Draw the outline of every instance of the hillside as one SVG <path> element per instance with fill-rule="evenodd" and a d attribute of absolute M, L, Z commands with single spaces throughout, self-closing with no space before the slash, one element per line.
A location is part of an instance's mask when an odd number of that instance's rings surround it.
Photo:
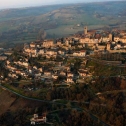
<path fill-rule="evenodd" d="M 78 125 L 83 126 L 83 124 L 93 126 L 91 125 L 100 126 L 106 124 L 114 125 L 123 126 L 126 124 L 125 116 L 126 112 L 125 113 L 126 101 L 126 93 L 124 89 L 126 88 L 125 86 L 126 80 L 122 80 L 119 78 L 104 78 L 104 80 L 101 78 L 97 78 L 95 83 L 89 84 L 91 85 L 80 84 L 72 86 L 70 89 L 55 89 L 49 92 L 49 93 L 53 98 L 58 100 L 56 101 L 62 104 L 51 104 L 33 101 L 24 99 L 17 96 L 7 91 L 0 88 L 0 126 L 30 126 L 30 119 L 33 115 L 35 113 L 41 114 L 45 112 L 47 112 L 48 123 L 49 122 L 51 122 L 51 124 L 59 126 L 66 126 L 71 125 L 76 126 Z M 62 98 L 72 100 L 71 102 L 65 103 L 64 99 Z M 94 95 L 95 92 L 99 92 L 97 95 Z M 108 118 L 108 115 L 110 115 L 110 118 Z M 83 102 L 86 100 L 88 102 Z M 99 91 L 102 91 L 101 94 Z"/>
<path fill-rule="evenodd" d="M 41 106 L 42 104 L 41 102 L 37 102 L 29 100 L 24 99 L 17 96 L 7 91 L 0 88 L 0 102 L 1 100 L 0 105 L 0 115 L 1 115 L 7 112 L 8 111 L 17 112 L 15 111 L 22 110 L 26 110 L 24 109 L 28 108 L 32 110 L 33 108 L 33 110 L 37 107 Z"/>
<path fill-rule="evenodd" d="M 88 25 L 89 29 L 111 28 L 115 27 L 121 29 L 125 29 L 125 21 L 126 17 L 125 13 L 126 11 L 125 7 L 126 5 L 126 1 L 115 1 L 117 2 L 112 1 L 114 2 L 107 2 L 89 3 L 62 5 L 45 6 L 37 7 L 15 9 L 3 10 L 0 11 L 0 46 L 6 46 L 8 42 L 9 43 L 10 43 L 12 47 L 14 45 L 12 44 L 30 42 L 40 38 L 38 38 L 38 35 L 40 30 L 45 30 L 47 34 L 47 38 L 54 38 L 58 37 L 67 36 L 71 34 L 73 34 L 79 31 L 82 31 L 84 26 Z"/>

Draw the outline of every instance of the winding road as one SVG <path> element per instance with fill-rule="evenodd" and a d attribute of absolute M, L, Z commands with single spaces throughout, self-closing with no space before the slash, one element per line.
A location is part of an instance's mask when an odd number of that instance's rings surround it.
<path fill-rule="evenodd" d="M 68 104 L 58 103 L 55 101 L 44 100 L 33 98 L 28 97 L 15 92 L 16 91 L 10 90 L 12 89 L 7 88 L 4 86 L 0 84 L 0 87 L 7 90 L 12 93 L 17 95 L 18 96 L 28 100 L 31 100 L 41 102 L 53 104 L 67 105 Z M 76 107 L 75 107 L 71 105 L 71 108 L 79 110 L 84 112 L 88 114 L 93 120 L 98 121 L 101 125 L 106 126 L 110 126 L 110 125 L 100 119 L 98 118 L 100 117 L 98 117 L 87 110 L 82 108 Z M 71 100 L 70 102 L 72 102 Z"/>

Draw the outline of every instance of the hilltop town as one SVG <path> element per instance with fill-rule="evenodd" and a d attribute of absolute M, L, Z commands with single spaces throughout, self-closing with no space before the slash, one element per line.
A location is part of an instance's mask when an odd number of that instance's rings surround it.
<path fill-rule="evenodd" d="M 12 92 L 18 94 L 19 96 L 34 100 L 46 100 L 50 101 L 54 103 L 58 101 L 62 105 L 67 106 L 69 109 L 70 105 L 69 104 L 75 104 L 74 102 L 78 103 L 80 101 L 81 104 L 77 105 L 82 107 L 83 105 L 94 113 L 96 112 L 95 110 L 86 105 L 86 104 L 99 106 L 104 108 L 112 101 L 105 97 L 101 92 L 108 92 L 112 90 L 110 89 L 116 90 L 120 89 L 125 89 L 125 80 L 126 70 L 124 69 L 126 64 L 126 32 L 115 29 L 110 31 L 96 30 L 88 30 L 88 27 L 86 26 L 83 33 L 78 33 L 74 35 L 68 37 L 58 38 L 54 40 L 47 40 L 49 39 L 41 40 L 36 40 L 36 41 L 24 44 L 22 47 L 18 46 L 18 48 L 10 49 L 1 49 L 1 54 L 0 58 L 1 62 L 0 80 L 1 82 L 0 87 L 1 85 L 4 90 L 8 89 Z M 39 116 L 35 112 L 34 117 L 30 119 L 31 125 L 35 125 L 41 123 L 47 123 L 49 120 L 48 114 L 43 116 Z M 117 101 L 116 105 L 119 107 L 123 106 L 123 102 L 119 103 Z M 103 111 L 101 111 L 102 116 L 103 115 Z M 66 101 L 70 99 L 72 101 Z M 95 116 L 93 114 L 93 119 Z M 67 104 L 64 104 L 65 101 Z M 96 118 L 99 120 L 99 117 Z M 99 123 L 103 123 L 102 121 Z M 115 122 L 116 124 L 119 122 Z"/>
<path fill-rule="evenodd" d="M 27 90 L 39 89 L 39 87 L 33 88 L 32 84 L 36 81 L 40 80 L 42 83 L 51 85 L 58 84 L 56 85 L 62 84 L 68 86 L 73 83 L 78 83 L 82 82 L 83 83 L 86 77 L 90 78 L 94 75 L 94 71 L 91 70 L 90 66 L 87 65 L 87 62 L 92 59 L 91 58 L 96 60 L 96 59 L 103 63 L 103 62 L 109 65 L 123 65 L 125 64 L 126 42 L 126 32 L 124 31 L 114 30 L 110 31 L 96 30 L 88 30 L 88 29 L 87 25 L 84 29 L 84 33 L 80 33 L 70 36 L 66 38 L 62 38 L 54 40 L 37 40 L 28 44 L 24 44 L 24 46 L 21 50 L 16 52 L 11 50 L 7 51 L 4 52 L 4 56 L 0 56 L 0 60 L 5 60 L 4 67 L 6 71 L 7 71 L 5 76 L 4 74 L 6 73 L 1 73 L 1 80 L 6 83 L 9 79 L 10 84 L 11 83 L 10 78 L 13 82 L 16 80 L 20 81 L 21 79 L 29 80 L 31 84 L 26 86 L 25 83 L 22 88 L 27 88 Z M 7 56 L 7 54 L 9 55 L 11 56 Z M 121 54 L 122 52 L 123 56 Z"/>
<path fill-rule="evenodd" d="M 56 5 L 51 4 L 47 5 L 16 8 L 1 9 L 0 12 L 0 126 L 32 126 L 30 125 L 39 126 L 126 126 L 126 20 L 126 1 L 124 0 L 111 1 L 107 0 L 99 0 L 99 2 L 83 1 L 80 4 L 78 0 L 76 0 L 75 5 L 72 0 L 71 4 L 59 4 L 66 2 L 57 0 Z M 18 0 L 14 5 L 17 7 Z M 6 7 L 7 2 L 3 1 Z M 8 5 L 12 5 L 10 0 Z M 28 4 L 22 0 L 23 4 Z M 36 5 L 38 1 L 34 1 Z M 46 2 L 51 3 L 48 1 L 43 1 Z"/>
<path fill-rule="evenodd" d="M 54 40 L 37 40 L 28 44 L 24 44 L 24 46 L 21 52 L 6 51 L 4 52 L 3 50 L 4 56 L 0 56 L 0 60 L 5 60 L 5 68 L 8 72 L 8 73 L 5 78 L 1 72 L 1 79 L 5 81 L 10 80 L 7 78 L 12 78 L 12 80 L 20 78 L 23 78 L 32 80 L 37 79 L 41 80 L 45 83 L 49 83 L 52 84 L 58 81 L 59 79 L 58 85 L 59 83 L 66 84 L 77 83 L 79 79 L 80 78 L 89 77 L 93 76 L 93 74 L 90 69 L 91 68 L 86 67 L 86 64 L 90 57 L 95 57 L 103 59 L 108 63 L 117 64 L 121 65 L 123 60 L 125 64 L 125 57 L 122 57 L 118 54 L 122 53 L 126 54 L 126 33 L 125 31 L 113 30 L 111 32 L 99 30 L 99 31 L 92 30 L 88 30 L 87 25 L 84 29 L 84 33 L 76 34 L 72 36 L 66 38 L 62 38 Z M 77 66 L 79 63 L 79 67 Z M 31 88 L 28 89 L 31 90 Z M 11 55 L 9 56 L 6 55 Z"/>

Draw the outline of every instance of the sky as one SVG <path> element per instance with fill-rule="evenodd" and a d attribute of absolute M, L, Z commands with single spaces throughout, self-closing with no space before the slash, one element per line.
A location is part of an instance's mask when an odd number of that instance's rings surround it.
<path fill-rule="evenodd" d="M 62 0 L 64 1 L 60 0 L 0 0 L 0 9 L 8 8 L 12 8 L 25 7 L 34 6 L 47 5 L 56 4 L 69 3 L 73 3 L 88 2 L 93 2 L 102 1 L 100 2 L 105 1 L 113 1 L 111 0 Z"/>

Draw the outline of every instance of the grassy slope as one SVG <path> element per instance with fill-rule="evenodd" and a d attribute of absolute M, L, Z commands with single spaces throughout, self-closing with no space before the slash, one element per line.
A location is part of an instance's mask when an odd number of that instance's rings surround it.
<path fill-rule="evenodd" d="M 101 28 L 112 24 L 117 24 L 118 26 L 122 26 L 123 29 L 124 27 L 123 21 L 124 22 L 126 18 L 125 12 L 126 11 L 125 7 L 126 3 L 125 1 L 123 2 L 116 2 L 96 3 L 85 4 L 65 5 L 45 6 L 41 7 L 27 8 L 19 9 L 15 9 L 0 11 L 0 42 L 5 42 L 22 43 L 29 42 L 36 39 L 39 31 L 41 29 L 45 29 L 47 33 L 47 37 L 60 37 L 75 33 L 79 31 L 82 31 L 84 26 L 88 25 L 89 29 Z M 81 24 L 81 26 L 77 28 L 77 24 Z M 16 34 L 12 32 L 16 30 Z M 121 15 L 121 17 L 117 16 Z"/>
<path fill-rule="evenodd" d="M 0 88 L 0 116 L 3 112 L 4 114 L 15 100 L 17 98 L 11 97 L 11 93 L 8 92 Z"/>
<path fill-rule="evenodd" d="M 18 97 L 15 95 L 7 91 L 0 88 L 0 115 L 4 113 L 8 110 L 13 111 L 11 112 L 15 112 L 20 109 L 24 110 L 28 108 L 31 109 L 35 109 L 37 107 L 42 106 L 43 103 L 41 102 L 39 102 L 28 100 Z"/>

